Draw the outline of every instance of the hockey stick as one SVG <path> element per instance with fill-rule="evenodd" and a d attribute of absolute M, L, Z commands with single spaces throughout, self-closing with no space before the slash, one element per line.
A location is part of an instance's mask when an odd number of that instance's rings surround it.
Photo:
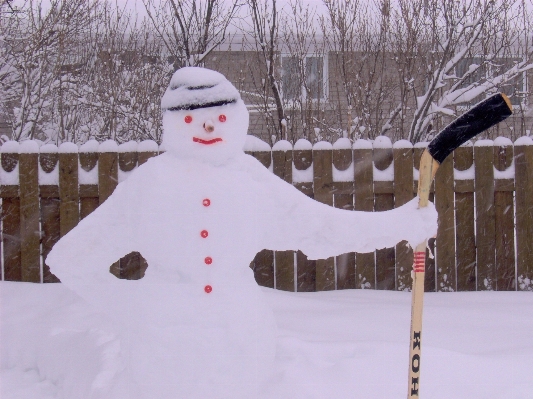
<path fill-rule="evenodd" d="M 428 205 L 430 188 L 437 169 L 447 156 L 462 144 L 487 129 L 502 121 L 512 114 L 512 105 L 505 94 L 499 93 L 481 102 L 447 126 L 431 141 L 421 157 L 419 171 L 418 191 L 419 201 L 419 209 Z M 413 273 L 410 341 L 408 391 L 408 399 L 419 397 L 420 371 L 422 328 L 422 317 L 424 286 L 426 248 L 427 240 L 416 246 L 413 256 Z"/>

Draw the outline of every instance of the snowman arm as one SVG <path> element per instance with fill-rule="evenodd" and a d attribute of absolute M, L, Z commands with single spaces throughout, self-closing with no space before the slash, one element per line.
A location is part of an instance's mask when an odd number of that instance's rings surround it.
<path fill-rule="evenodd" d="M 405 239 L 413 247 L 424 239 L 435 235 L 437 226 L 437 214 L 432 203 L 427 209 L 418 209 L 417 198 L 398 208 L 383 212 L 369 212 L 341 210 L 312 200 L 288 184 L 284 184 L 275 191 L 274 202 L 271 218 L 275 220 L 270 249 L 277 250 L 301 250 L 311 259 L 321 259 L 349 252 L 371 252 L 378 249 L 392 246 Z"/>
<path fill-rule="evenodd" d="M 126 194 L 120 184 L 113 194 L 93 212 L 81 221 L 76 227 L 63 237 L 54 246 L 46 260 L 52 271 L 62 282 L 71 287 L 75 286 L 106 283 L 117 279 L 108 271 L 111 265 L 125 255 L 134 250 L 134 239 L 130 222 L 131 216 L 125 208 L 123 200 Z"/>

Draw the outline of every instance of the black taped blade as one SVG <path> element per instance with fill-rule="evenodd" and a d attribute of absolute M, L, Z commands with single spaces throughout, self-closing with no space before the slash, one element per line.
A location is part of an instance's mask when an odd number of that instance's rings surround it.
<path fill-rule="evenodd" d="M 428 150 L 431 155 L 439 164 L 443 162 L 448 155 L 461 145 L 470 139 L 507 118 L 512 114 L 512 106 L 508 98 L 503 93 L 498 93 L 477 104 L 473 108 L 455 120 L 441 131 L 428 145 Z"/>

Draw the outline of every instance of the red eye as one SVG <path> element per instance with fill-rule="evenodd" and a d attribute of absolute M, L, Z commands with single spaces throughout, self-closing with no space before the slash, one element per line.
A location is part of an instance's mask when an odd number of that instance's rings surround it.
<path fill-rule="evenodd" d="M 225 122 L 226 120 L 226 116 L 223 114 L 222 113 L 219 117 L 219 121 L 221 122 Z"/>
<path fill-rule="evenodd" d="M 184 119 L 185 122 L 187 123 L 191 123 L 192 121 L 192 117 L 189 115 L 187 115 Z"/>

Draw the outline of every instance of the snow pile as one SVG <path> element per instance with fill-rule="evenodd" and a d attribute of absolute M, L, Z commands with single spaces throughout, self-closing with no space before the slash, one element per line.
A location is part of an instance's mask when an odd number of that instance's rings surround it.
<path fill-rule="evenodd" d="M 331 399 L 404 398 L 407 390 L 407 366 L 409 338 L 410 297 L 408 293 L 382 291 L 354 290 L 312 293 L 292 293 L 263 289 L 268 303 L 273 309 L 278 329 L 276 353 L 272 372 L 267 376 L 258 399 Z M 120 330 L 115 322 L 96 312 L 61 284 L 44 284 L 0 282 L 0 334 L 2 338 L 0 357 L 0 398 L 5 399 L 52 399 L 85 398 L 82 391 L 92 385 L 105 399 L 136 399 L 135 383 L 126 378 L 126 360 L 122 345 L 129 333 Z M 426 294 L 425 299 L 421 383 L 421 396 L 435 399 L 507 398 L 512 399 L 529 398 L 533 388 L 533 349 L 531 343 L 533 295 L 513 292 L 475 292 L 446 294 Z M 132 384 L 126 397 L 115 395 L 119 390 L 111 391 L 113 384 Z M 149 354 L 154 348 L 144 341 L 138 341 Z M 151 372 L 164 373 L 163 367 L 155 367 Z M 187 368 L 187 360 L 176 371 Z"/>

